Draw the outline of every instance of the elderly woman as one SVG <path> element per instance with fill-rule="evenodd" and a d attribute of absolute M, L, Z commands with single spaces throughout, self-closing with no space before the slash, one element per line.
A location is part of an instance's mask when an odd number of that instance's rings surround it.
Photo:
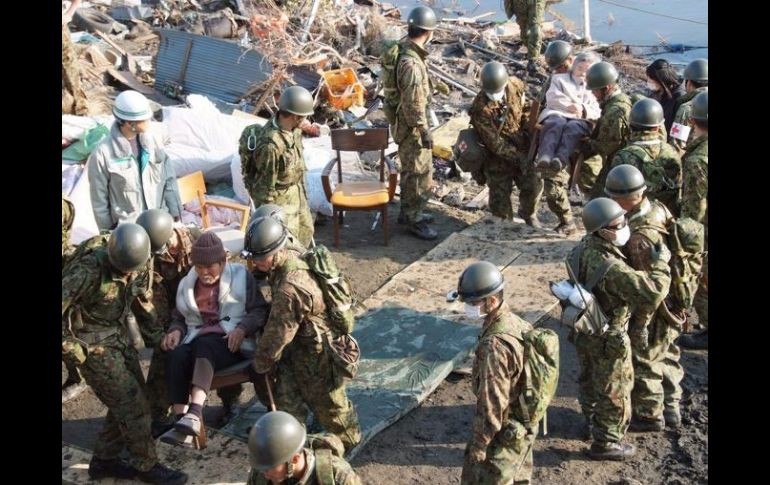
<path fill-rule="evenodd" d="M 192 447 L 192 437 L 200 435 L 202 407 L 209 391 L 215 372 L 249 358 L 255 347 L 255 335 L 265 324 L 270 309 L 245 265 L 226 262 L 226 254 L 221 241 L 215 233 L 206 232 L 197 239 L 192 248 L 191 257 L 194 268 L 180 282 L 176 297 L 176 308 L 173 312 L 170 327 L 160 347 L 170 353 L 167 365 L 167 380 L 170 398 L 177 421 L 173 428 L 160 438 L 164 442 Z"/>
<path fill-rule="evenodd" d="M 116 119 L 108 136 L 91 154 L 87 166 L 92 206 L 98 229 L 102 231 L 114 229 L 120 222 L 133 222 L 143 210 L 159 208 L 166 210 L 178 221 L 181 213 L 176 177 L 163 149 L 149 132 L 152 115 L 149 102 L 141 93 L 134 91 L 124 91 L 117 96 L 113 110 Z"/>

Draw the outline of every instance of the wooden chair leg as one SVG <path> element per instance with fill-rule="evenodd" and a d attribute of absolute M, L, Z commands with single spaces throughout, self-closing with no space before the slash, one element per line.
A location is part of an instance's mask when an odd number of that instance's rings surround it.
<path fill-rule="evenodd" d="M 389 245 L 388 219 L 388 208 L 386 203 L 382 209 L 382 225 L 384 233 L 385 246 Z"/>
<path fill-rule="evenodd" d="M 337 210 L 334 210 L 333 221 L 333 228 L 334 246 L 337 247 L 339 246 L 339 229 L 341 214 L 339 219 L 338 217 Z"/>
<path fill-rule="evenodd" d="M 200 433 L 198 437 L 193 437 L 193 441 L 194 443 L 195 449 L 200 450 L 205 449 L 207 445 L 207 438 L 205 424 L 201 419 L 201 426 Z"/>

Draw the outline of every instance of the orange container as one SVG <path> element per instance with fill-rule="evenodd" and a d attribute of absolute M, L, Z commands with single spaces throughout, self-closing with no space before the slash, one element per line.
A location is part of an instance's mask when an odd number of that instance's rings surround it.
<path fill-rule="evenodd" d="M 325 82 L 324 91 L 326 98 L 332 106 L 338 109 L 346 109 L 353 105 L 360 106 L 364 106 L 364 94 L 365 90 L 363 86 L 359 81 L 355 72 L 352 68 L 343 68 L 345 69 L 332 70 L 321 73 Z"/>

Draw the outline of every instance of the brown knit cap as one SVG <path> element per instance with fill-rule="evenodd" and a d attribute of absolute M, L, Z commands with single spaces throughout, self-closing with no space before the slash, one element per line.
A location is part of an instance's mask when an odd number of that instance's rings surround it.
<path fill-rule="evenodd" d="M 204 232 L 195 242 L 192 248 L 191 255 L 192 264 L 207 266 L 216 263 L 221 262 L 226 259 L 226 253 L 221 240 L 214 232 Z"/>

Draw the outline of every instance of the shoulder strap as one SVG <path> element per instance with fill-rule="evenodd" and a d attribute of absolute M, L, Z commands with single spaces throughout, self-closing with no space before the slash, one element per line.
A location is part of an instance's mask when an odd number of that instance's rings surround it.
<path fill-rule="evenodd" d="M 606 259 L 594 270 L 593 274 L 589 277 L 587 283 L 586 288 L 590 293 L 594 288 L 604 277 L 611 267 L 615 265 L 617 262 L 611 259 Z"/>
<path fill-rule="evenodd" d="M 319 449 L 314 451 L 316 461 L 315 465 L 316 471 L 316 476 L 320 484 L 321 485 L 335 485 L 332 461 L 332 451 L 328 449 Z"/>

